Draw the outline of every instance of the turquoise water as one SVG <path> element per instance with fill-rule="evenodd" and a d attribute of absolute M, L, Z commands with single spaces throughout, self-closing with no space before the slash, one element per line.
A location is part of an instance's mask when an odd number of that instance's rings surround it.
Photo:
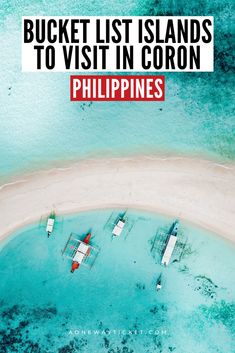
<path fill-rule="evenodd" d="M 176 251 L 169 266 L 165 268 L 160 265 L 160 252 L 163 245 L 159 242 L 152 246 L 155 235 L 168 230 L 173 220 L 151 214 L 127 211 L 128 222 L 123 234 L 118 238 L 111 239 L 112 222 L 119 213 L 117 210 L 98 211 L 57 218 L 55 230 L 51 238 L 47 238 L 43 221 L 18 231 L 5 245 L 1 252 L 0 281 L 1 305 L 1 352 L 72 353 L 76 352 L 93 353 L 149 353 L 160 352 L 199 353 L 224 353 L 233 352 L 235 306 L 234 287 L 234 247 L 223 239 L 183 223 L 180 226 L 178 242 L 183 244 Z M 92 244 L 100 250 L 91 270 L 83 266 L 75 274 L 70 273 L 71 260 L 62 258 L 61 252 L 71 231 L 76 232 L 82 238 L 90 229 L 92 233 Z M 157 293 L 155 288 L 156 282 L 162 272 L 162 290 Z"/>
<path fill-rule="evenodd" d="M 1 60 L 0 76 L 1 80 L 0 93 L 1 116 L 0 123 L 0 175 L 3 181 L 10 176 L 58 164 L 83 158 L 108 155 L 124 156 L 128 154 L 166 153 L 196 155 L 224 160 L 235 160 L 235 121 L 233 111 L 233 66 L 231 36 L 234 26 L 231 19 L 232 7 L 227 2 L 213 1 L 189 2 L 170 2 L 167 6 L 161 1 L 85 1 L 72 3 L 68 1 L 8 1 L 1 1 L 0 24 Z M 21 34 L 20 23 L 21 15 L 34 15 L 32 14 L 61 15 L 154 15 L 214 14 L 215 18 L 215 73 L 191 73 L 166 74 L 166 101 L 162 103 L 104 103 L 98 102 L 91 104 L 70 103 L 69 98 L 69 75 L 62 73 L 47 73 L 41 74 L 21 73 Z"/>
<path fill-rule="evenodd" d="M 85 0 L 81 1 L 3 0 L 0 5 L 0 34 L 1 56 L 0 79 L 0 182 L 8 181 L 12 176 L 89 157 L 158 153 L 208 157 L 223 161 L 235 161 L 235 126 L 233 98 L 234 84 L 234 65 L 232 53 L 233 11 L 232 5 L 224 1 L 161 1 L 136 0 L 130 1 Z M 184 245 L 186 240 L 185 253 L 167 268 L 159 266 L 161 245 L 157 246 L 158 251 L 151 252 L 153 239 L 160 226 L 168 230 L 172 220 L 147 214 L 128 211 L 132 227 L 130 234 L 111 241 L 110 227 L 105 226 L 111 211 L 98 211 L 58 219 L 54 235 L 48 241 L 42 225 L 36 224 L 18 231 L 2 249 L 0 268 L 0 307 L 2 319 L 0 325 L 0 353 L 26 352 L 41 353 L 100 353 L 169 353 L 228 353 L 233 352 L 234 324 L 234 246 L 201 230 L 181 224 L 180 236 Z M 166 74 L 166 101 L 162 103 L 102 103 L 82 104 L 69 102 L 69 74 L 39 74 L 21 73 L 21 34 L 20 23 L 22 15 L 209 15 L 215 15 L 215 73 L 191 73 Z M 74 231 L 82 235 L 91 228 L 94 235 L 93 244 L 101 249 L 92 270 L 81 268 L 72 276 L 69 271 L 71 262 L 61 257 L 61 251 L 70 232 Z M 162 272 L 163 289 L 157 293 L 154 285 Z"/>

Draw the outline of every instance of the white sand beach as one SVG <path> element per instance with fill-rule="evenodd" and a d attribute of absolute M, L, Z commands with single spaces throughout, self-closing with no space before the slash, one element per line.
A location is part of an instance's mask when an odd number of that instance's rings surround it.
<path fill-rule="evenodd" d="M 174 157 L 162 158 L 153 156 L 149 157 L 142 157 L 103 159 L 82 161 L 65 168 L 57 168 L 25 176 L 20 180 L 0 186 L 0 212 L 1 216 L 0 229 L 0 239 L 4 238 L 18 227 L 35 221 L 39 221 L 41 217 L 47 215 L 54 207 L 59 214 L 72 213 L 92 209 L 112 207 L 144 209 L 188 221 L 218 234 L 230 240 L 235 241 L 234 221 L 235 211 L 235 165 L 220 165 L 211 161 Z"/>

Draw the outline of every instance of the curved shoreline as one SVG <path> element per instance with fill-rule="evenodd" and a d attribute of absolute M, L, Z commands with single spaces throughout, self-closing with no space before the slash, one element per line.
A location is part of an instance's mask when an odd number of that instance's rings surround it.
<path fill-rule="evenodd" d="M 201 160 L 177 157 L 171 157 L 163 158 L 151 156 L 147 157 L 141 157 L 115 158 L 91 160 L 85 160 L 63 168 L 56 168 L 32 174 L 0 187 L 0 212 L 1 216 L 0 231 L 0 239 L 4 238 L 23 225 L 28 224 L 48 214 L 54 206 L 59 214 L 73 213 L 90 209 L 116 207 L 126 207 L 145 210 L 183 219 L 220 235 L 235 242 L 235 236 L 233 220 L 235 212 L 235 165 L 222 165 L 206 160 Z"/>

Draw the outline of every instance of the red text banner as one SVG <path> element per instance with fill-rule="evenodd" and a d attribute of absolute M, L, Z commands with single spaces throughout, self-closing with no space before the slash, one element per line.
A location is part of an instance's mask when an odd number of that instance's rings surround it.
<path fill-rule="evenodd" d="M 71 101 L 164 101 L 165 95 L 165 91 L 164 76 L 149 76 L 151 75 L 143 76 L 123 76 L 119 75 L 115 76 L 101 75 L 74 75 L 70 77 L 70 97 Z"/>

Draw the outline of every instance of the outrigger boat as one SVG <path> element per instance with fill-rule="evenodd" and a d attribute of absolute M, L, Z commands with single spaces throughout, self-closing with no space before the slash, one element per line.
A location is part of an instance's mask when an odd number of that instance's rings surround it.
<path fill-rule="evenodd" d="M 53 231 L 55 222 L 56 215 L 55 217 L 55 213 L 54 211 L 52 212 L 51 213 L 47 221 L 46 231 L 48 236 L 48 239 Z"/>
<path fill-rule="evenodd" d="M 161 263 L 166 266 L 169 264 L 172 254 L 176 244 L 177 239 L 177 235 L 179 226 L 179 222 L 177 219 L 173 224 L 169 232 L 169 235 L 167 244 L 164 251 Z"/>
<path fill-rule="evenodd" d="M 161 275 L 161 273 L 157 281 L 156 285 L 156 289 L 157 291 L 161 290 L 162 286 Z"/>
<path fill-rule="evenodd" d="M 90 253 L 90 248 L 89 244 L 91 236 L 91 233 L 88 233 L 82 242 L 81 240 L 77 248 L 75 248 L 74 255 L 72 259 L 72 263 L 71 272 L 72 273 L 77 269 L 78 269 L 80 265 Z"/>
<path fill-rule="evenodd" d="M 92 267 L 97 256 L 99 251 L 98 249 L 90 245 L 91 233 L 89 232 L 85 237 L 83 240 L 77 239 L 78 235 L 71 233 L 69 238 L 62 252 L 62 255 L 67 255 L 65 256 L 72 260 L 71 271 L 71 273 L 78 269 L 81 264 L 90 268 Z M 92 256 L 93 254 L 93 262 L 88 264 L 86 260 Z M 92 250 L 92 255 L 91 253 Z"/>
<path fill-rule="evenodd" d="M 119 218 L 113 229 L 112 234 L 112 235 L 116 236 L 120 236 L 122 232 L 125 225 L 125 219 L 123 218 Z"/>

